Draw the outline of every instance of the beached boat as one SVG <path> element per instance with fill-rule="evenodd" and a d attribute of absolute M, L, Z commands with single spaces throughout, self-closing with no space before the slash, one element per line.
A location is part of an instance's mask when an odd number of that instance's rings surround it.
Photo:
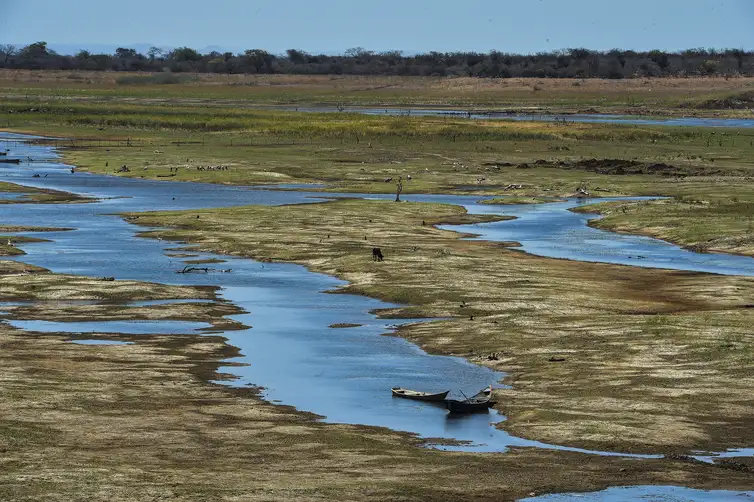
<path fill-rule="evenodd" d="M 440 402 L 444 401 L 449 393 L 449 391 L 438 393 L 431 393 L 415 391 L 401 388 L 391 388 L 393 396 L 423 401 Z"/>
<path fill-rule="evenodd" d="M 445 404 L 450 413 L 466 413 L 485 412 L 496 403 L 492 400 L 491 385 L 473 396 L 464 400 L 446 399 Z"/>

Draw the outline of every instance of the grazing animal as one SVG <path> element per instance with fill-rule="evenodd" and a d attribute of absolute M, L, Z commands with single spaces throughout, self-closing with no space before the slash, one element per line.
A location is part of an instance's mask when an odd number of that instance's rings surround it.
<path fill-rule="evenodd" d="M 380 248 L 379 248 L 374 247 L 372 251 L 373 261 L 377 261 L 380 262 L 384 261 L 384 257 L 382 253 Z"/>

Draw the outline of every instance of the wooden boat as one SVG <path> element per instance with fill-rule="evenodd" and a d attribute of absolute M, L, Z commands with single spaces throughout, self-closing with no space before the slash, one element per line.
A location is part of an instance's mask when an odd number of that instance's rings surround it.
<path fill-rule="evenodd" d="M 423 401 L 438 402 L 443 402 L 449 393 L 449 391 L 438 393 L 431 393 L 415 391 L 401 388 L 391 388 L 393 397 L 399 397 Z"/>
<path fill-rule="evenodd" d="M 492 399 L 492 387 L 489 386 L 470 398 L 464 400 L 446 399 L 445 401 L 446 407 L 451 414 L 462 413 L 466 413 L 485 412 L 496 403 Z"/>
<path fill-rule="evenodd" d="M 0 163 L 15 164 L 20 164 L 20 159 L 16 159 L 2 158 L 1 160 L 0 158 Z"/>

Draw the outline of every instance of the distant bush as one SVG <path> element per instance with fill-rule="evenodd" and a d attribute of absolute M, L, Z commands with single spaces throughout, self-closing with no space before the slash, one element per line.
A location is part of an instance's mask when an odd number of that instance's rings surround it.
<path fill-rule="evenodd" d="M 123 84 L 174 84 L 188 81 L 174 74 L 191 73 L 255 74 L 431 76 L 468 76 L 486 78 L 634 78 L 672 76 L 754 76 L 754 52 L 740 49 L 696 49 L 677 52 L 617 50 L 599 51 L 577 48 L 533 54 L 517 54 L 492 51 L 487 53 L 469 52 L 436 52 L 405 54 L 399 51 L 376 52 L 360 48 L 350 49 L 342 54 L 312 54 L 291 48 L 284 54 L 274 54 L 261 49 L 248 50 L 238 53 L 215 51 L 203 54 L 186 46 L 167 52 L 153 46 L 146 55 L 130 48 L 118 48 L 114 54 L 95 54 L 82 50 L 75 55 L 62 55 L 48 49 L 46 42 L 37 42 L 23 48 L 0 43 L 0 68 L 151 72 L 153 76 L 127 77 L 119 81 Z"/>
<path fill-rule="evenodd" d="M 115 80 L 118 85 L 163 85 L 182 84 L 196 81 L 198 77 L 189 75 L 181 75 L 170 73 L 157 73 L 150 75 L 125 76 L 121 77 Z"/>

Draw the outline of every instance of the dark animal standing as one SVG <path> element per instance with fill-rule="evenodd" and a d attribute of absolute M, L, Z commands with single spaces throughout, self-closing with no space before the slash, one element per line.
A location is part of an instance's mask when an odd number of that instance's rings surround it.
<path fill-rule="evenodd" d="M 372 252 L 373 254 L 373 261 L 377 261 L 380 262 L 384 261 L 384 257 L 380 249 L 381 248 L 373 248 Z"/>

